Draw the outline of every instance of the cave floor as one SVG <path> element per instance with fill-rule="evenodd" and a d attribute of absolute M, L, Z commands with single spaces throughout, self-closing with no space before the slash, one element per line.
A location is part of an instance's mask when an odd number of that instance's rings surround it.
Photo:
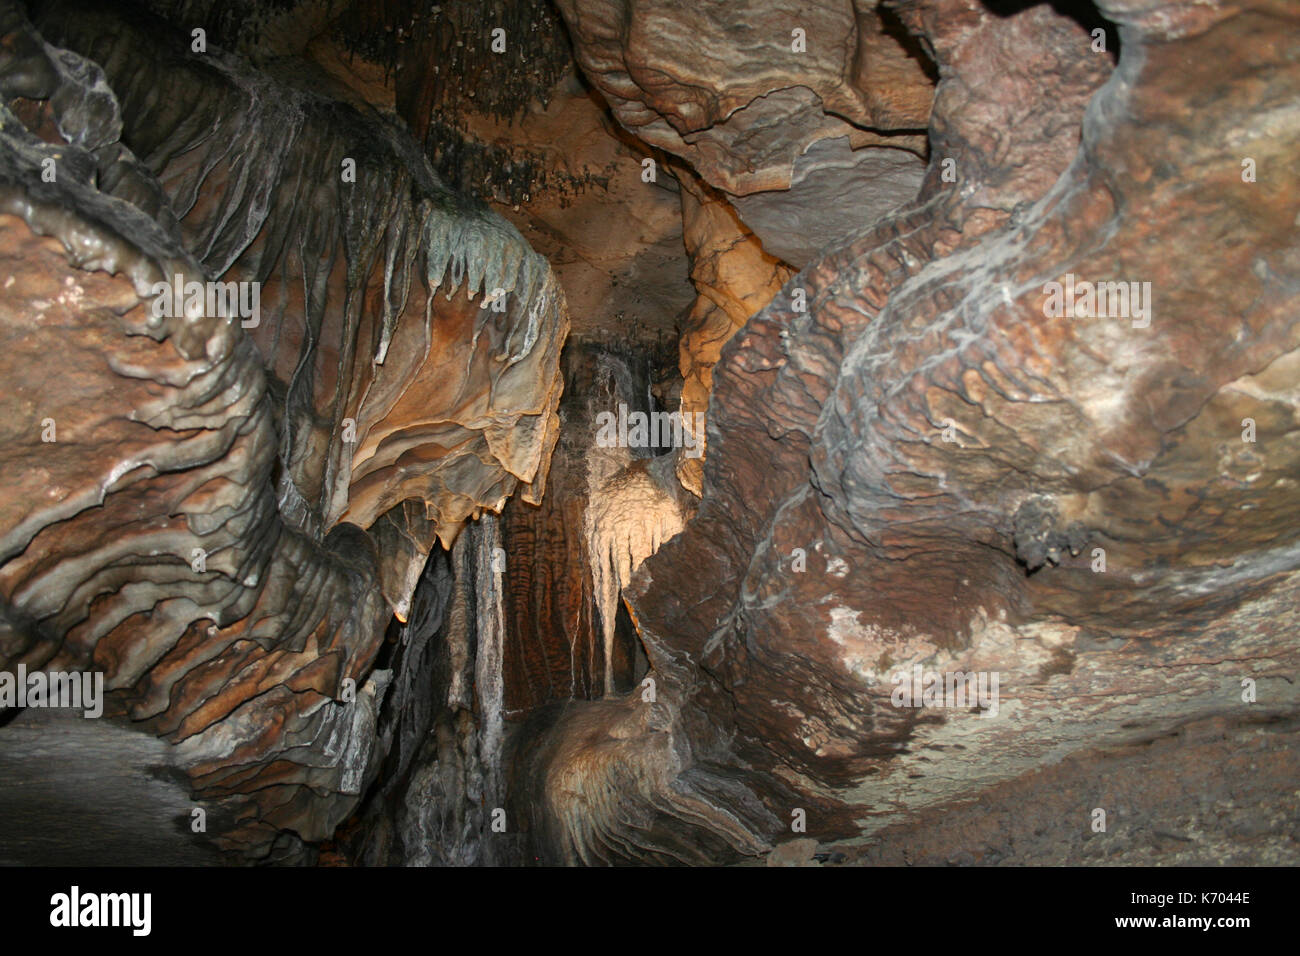
<path fill-rule="evenodd" d="M 1190 722 L 1168 733 L 1123 747 L 1083 751 L 1052 765 L 982 791 L 977 799 L 936 805 L 877 830 L 863 841 L 819 844 L 816 859 L 824 864 L 866 866 L 935 865 L 1106 865 L 1151 866 L 1300 865 L 1300 719 L 1263 713 L 1252 721 L 1218 718 Z M 789 850 L 768 865 L 809 865 L 808 849 L 801 853 Z M 1106 809 L 1106 832 L 1093 831 L 1093 810 Z"/>
<path fill-rule="evenodd" d="M 0 866 L 188 866 L 221 864 L 221 855 L 190 832 L 190 816 L 193 806 L 184 787 L 173 778 L 167 759 L 169 745 L 151 735 L 108 719 L 87 719 L 78 711 L 28 708 L 15 716 L 0 736 Z"/>

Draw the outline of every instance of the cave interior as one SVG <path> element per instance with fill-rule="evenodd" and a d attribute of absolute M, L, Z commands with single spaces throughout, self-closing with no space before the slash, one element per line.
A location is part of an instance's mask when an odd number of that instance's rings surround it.
<path fill-rule="evenodd" d="M 1300 7 L 1281 0 L 0 0 L 0 863 L 314 866 L 1300 864 L 1300 104 Z"/>

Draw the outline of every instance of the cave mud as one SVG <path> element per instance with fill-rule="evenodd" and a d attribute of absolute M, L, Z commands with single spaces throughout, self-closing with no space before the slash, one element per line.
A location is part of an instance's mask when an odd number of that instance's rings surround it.
<path fill-rule="evenodd" d="M 383 866 L 660 865 L 1295 865 L 1300 859 L 1300 105 L 1300 11 L 1291 0 L 1096 0 L 1095 4 L 966 0 L 504 0 L 0 2 L 0 863 Z M 108 837 L 81 851 L 59 827 L 94 781 Z"/>

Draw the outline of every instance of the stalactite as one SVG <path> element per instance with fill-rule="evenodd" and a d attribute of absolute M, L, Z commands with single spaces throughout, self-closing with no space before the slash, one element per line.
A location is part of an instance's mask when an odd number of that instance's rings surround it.
<path fill-rule="evenodd" d="M 600 615 L 605 652 L 605 694 L 614 693 L 613 660 L 616 617 L 622 590 L 643 562 L 684 527 L 687 514 L 676 491 L 677 484 L 671 455 L 646 461 L 638 461 L 591 487 L 586 523 L 595 592 Z"/>
<path fill-rule="evenodd" d="M 364 428 L 350 446 L 335 423 L 346 417 L 362 421 L 361 397 L 344 390 L 325 399 L 315 391 L 322 376 L 350 380 L 357 361 L 383 366 L 399 318 L 412 309 L 421 278 L 425 287 L 424 316 L 431 315 L 434 295 L 484 297 L 474 325 L 473 346 L 488 327 L 499 328 L 500 377 L 530 357 L 544 329 L 550 332 L 568 327 L 564 296 L 546 260 L 532 250 L 516 228 L 483 205 L 444 186 L 406 132 L 378 112 L 365 113 L 307 90 L 292 88 L 214 47 L 162 78 L 143 48 L 151 42 L 142 27 L 123 29 L 107 13 L 73 2 L 49 7 L 39 25 L 51 35 L 109 68 L 109 81 L 123 107 L 122 137 L 161 178 L 180 214 L 183 236 L 211 276 L 263 283 L 260 324 L 253 333 L 267 354 L 268 369 L 283 388 L 282 504 L 297 528 L 319 538 L 346 512 L 355 463 L 348 448 L 364 446 Z M 521 481 L 544 480 L 543 442 L 535 441 L 530 454 L 501 463 Z M 327 313 L 341 313 L 338 370 L 320 367 Z M 281 329 L 300 326 L 305 343 L 290 363 L 274 354 Z M 367 327 L 371 284 L 379 286 L 377 337 Z M 339 259 L 344 265 L 344 286 L 331 296 L 328 283 Z M 438 529 L 448 541 L 460 517 Z M 193 113 L 189 122 L 175 122 L 178 108 Z M 160 81 L 169 85 L 169 97 L 154 95 Z M 489 450 L 502 445 L 489 430 Z M 205 199 L 219 188 L 221 202 Z"/>
<path fill-rule="evenodd" d="M 453 118 L 468 110 L 509 120 L 538 100 L 545 103 L 545 96 L 571 61 L 569 43 L 560 18 L 547 0 L 400 0 L 378 9 L 369 4 L 357 4 L 347 9 L 335 24 L 336 36 L 347 48 L 396 70 L 412 74 L 407 81 L 418 85 L 405 95 L 417 100 L 425 115 Z M 501 31 L 496 50 L 492 49 L 496 29 Z"/>
<path fill-rule="evenodd" d="M 683 529 L 690 511 L 675 475 L 675 458 L 671 453 L 656 457 L 638 457 L 654 454 L 647 449 L 634 447 L 603 447 L 593 442 L 587 457 L 588 502 L 583 522 L 604 648 L 604 695 L 614 694 L 614 646 L 617 615 L 621 593 L 645 559 L 657 551 L 660 546 Z M 611 354 L 601 359 L 599 386 L 590 400 L 592 406 L 622 403 L 635 410 L 650 411 L 653 405 L 648 375 L 635 374 L 627 362 Z"/>
<path fill-rule="evenodd" d="M 529 202 L 545 193 L 557 198 L 562 206 L 589 188 L 600 190 L 609 188 L 610 176 L 586 169 L 578 176 L 553 168 L 550 157 L 541 152 L 506 148 L 491 142 L 482 142 L 469 132 L 435 115 L 430 120 L 425 139 L 425 149 L 435 170 L 444 181 L 455 188 L 485 201 L 490 200 L 511 206 Z"/>

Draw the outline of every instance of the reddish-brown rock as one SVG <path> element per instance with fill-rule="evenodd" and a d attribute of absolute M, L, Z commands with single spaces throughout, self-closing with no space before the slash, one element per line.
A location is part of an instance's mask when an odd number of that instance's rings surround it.
<path fill-rule="evenodd" d="M 1277 94 L 1300 83 L 1282 36 L 1300 36 L 1286 4 L 1102 3 L 1103 12 L 1126 28 L 1118 68 L 1091 47 L 1088 29 L 1042 5 L 999 17 L 972 0 L 935 0 L 907 6 L 906 23 L 927 38 L 943 71 L 931 120 L 931 164 L 920 199 L 806 269 L 727 346 L 715 371 L 704 496 L 697 519 L 649 561 L 629 592 L 657 681 L 662 730 L 752 796 L 694 787 L 684 768 L 671 787 L 697 797 L 689 814 L 642 798 L 687 825 L 720 832 L 739 808 L 770 838 L 803 807 L 810 835 L 872 831 L 881 815 L 950 801 L 1079 749 L 1135 741 L 1195 718 L 1253 719 L 1294 713 L 1296 552 L 1287 515 L 1295 510 L 1295 327 L 1296 113 Z M 895 675 L 912 669 L 1000 675 L 997 714 L 894 706 Z M 1150 282 L 1150 318 L 1065 316 L 1045 312 L 1049 283 L 1070 275 L 1096 282 Z M 580 827 L 570 837 L 582 855 L 655 856 L 656 849 L 620 828 L 616 836 Z M 741 761 L 718 771 L 718 748 L 730 739 Z M 660 770 L 627 764 L 618 775 L 651 781 Z M 769 788 L 783 780 L 801 795 L 773 796 Z M 771 812 L 767 825 L 751 811 L 757 796 Z M 589 793 L 615 779 L 606 772 L 584 785 Z M 841 810 L 808 808 L 817 797 L 837 801 Z M 1244 181 L 1245 158 L 1267 173 Z M 1254 704 L 1242 688 L 1268 686 Z"/>
<path fill-rule="evenodd" d="M 385 753 L 375 729 L 391 673 L 374 667 L 388 621 L 405 616 L 426 552 L 484 509 L 500 509 L 513 491 L 540 496 L 558 427 L 559 348 L 568 330 L 563 297 L 548 267 L 508 224 L 443 188 L 401 134 L 380 118 L 235 68 L 225 55 L 156 57 L 158 33 L 185 49 L 183 36 L 73 4 L 46 12 L 43 28 L 109 65 L 103 74 L 78 55 L 43 46 L 15 10 L 3 9 L 0 73 L 8 89 L 48 103 L 64 144 L 44 144 L 11 121 L 5 127 L 2 193 L 9 351 L 3 356 L 9 430 L 0 514 L 3 665 L 104 671 L 112 711 L 142 722 L 171 741 L 199 799 L 223 811 L 222 844 L 257 858 L 283 833 L 318 842 L 359 802 Z M 262 310 L 245 316 L 199 303 L 178 313 L 158 309 L 155 282 L 257 282 Z M 500 732 L 488 716 L 480 734 L 494 753 Z"/>

